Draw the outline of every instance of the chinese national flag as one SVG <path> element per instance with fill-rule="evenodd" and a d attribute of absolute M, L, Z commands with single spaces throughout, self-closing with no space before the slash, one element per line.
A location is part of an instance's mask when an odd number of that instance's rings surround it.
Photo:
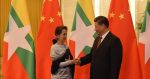
<path fill-rule="evenodd" d="M 120 38 L 123 46 L 123 57 L 121 69 L 120 74 L 120 78 L 118 79 L 142 79 L 141 75 L 142 75 L 140 66 L 139 55 L 137 47 L 137 42 L 135 33 L 132 21 L 130 12 L 129 7 L 128 0 L 112 0 L 111 3 L 109 13 L 110 29 L 112 32 Z"/>
<path fill-rule="evenodd" d="M 41 20 L 38 32 L 38 35 L 36 43 L 36 79 L 51 79 L 51 71 L 50 73 L 51 69 L 50 69 L 51 67 L 50 50 L 52 43 L 52 39 L 54 38 L 55 28 L 60 25 L 63 25 L 62 20 L 62 19 L 59 6 L 58 0 L 44 0 L 43 4 L 43 8 L 42 13 Z"/>

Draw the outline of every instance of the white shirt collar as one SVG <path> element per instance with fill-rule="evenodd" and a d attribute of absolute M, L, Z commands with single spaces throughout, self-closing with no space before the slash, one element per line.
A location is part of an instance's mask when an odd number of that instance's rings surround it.
<path fill-rule="evenodd" d="M 109 32 L 108 30 L 106 33 L 102 35 L 102 38 L 105 38 Z"/>
<path fill-rule="evenodd" d="M 110 31 L 107 31 L 106 33 L 102 35 L 101 43 L 103 41 L 106 36 L 107 36 Z"/>

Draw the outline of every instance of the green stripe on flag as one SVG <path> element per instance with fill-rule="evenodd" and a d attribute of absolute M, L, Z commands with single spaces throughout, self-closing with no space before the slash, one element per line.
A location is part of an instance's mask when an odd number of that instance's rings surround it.
<path fill-rule="evenodd" d="M 150 17 L 150 2 L 148 0 L 147 5 L 145 12 L 143 23 L 141 27 L 141 32 L 145 32 L 146 30 L 146 25 L 147 13 L 148 13 Z"/>
<path fill-rule="evenodd" d="M 76 11 L 75 14 L 73 22 L 72 31 L 76 30 Z"/>
<path fill-rule="evenodd" d="M 145 15 L 142 26 L 141 27 L 141 33 L 144 32 L 145 32 L 146 28 L 146 12 Z"/>
<path fill-rule="evenodd" d="M 147 6 L 147 11 L 149 14 L 150 16 L 150 1 L 148 1 Z"/>
<path fill-rule="evenodd" d="M 27 34 L 27 36 L 25 37 L 29 44 L 32 49 L 32 51 L 34 51 L 34 42 L 31 36 L 29 35 L 31 34 Z M 35 52 L 33 52 L 33 53 L 34 53 Z"/>
<path fill-rule="evenodd" d="M 85 46 L 85 48 L 83 50 L 84 54 L 86 54 L 86 55 L 90 53 L 91 51 L 91 47 L 87 46 Z"/>
<path fill-rule="evenodd" d="M 33 53 L 29 51 L 19 47 L 19 49 L 18 47 L 16 51 L 17 55 L 22 63 L 30 79 L 35 79 L 35 62 L 34 64 L 35 60 L 34 57 L 34 53 Z"/>
<path fill-rule="evenodd" d="M 95 40 L 98 36 L 99 36 L 97 32 L 95 32 L 93 36 Z"/>
<path fill-rule="evenodd" d="M 10 13 L 13 18 L 18 26 L 19 28 L 24 26 L 22 23 L 15 10 L 13 7 L 14 6 L 11 6 Z"/>
<path fill-rule="evenodd" d="M 6 32 L 10 31 L 9 30 L 9 19 L 8 21 L 6 29 Z"/>
<path fill-rule="evenodd" d="M 79 3 L 77 3 L 77 8 L 76 8 L 79 15 L 83 21 L 86 26 L 92 25 L 91 24 L 91 23 L 85 14 Z"/>
<path fill-rule="evenodd" d="M 86 26 L 92 25 L 91 24 L 91 23 L 85 14 L 79 3 L 77 3 L 76 10 L 73 22 L 72 31 L 76 30 L 76 18 L 77 12 Z"/>

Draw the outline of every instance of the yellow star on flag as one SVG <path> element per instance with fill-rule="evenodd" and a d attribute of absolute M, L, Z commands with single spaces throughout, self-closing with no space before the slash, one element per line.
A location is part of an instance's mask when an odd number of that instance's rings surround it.
<path fill-rule="evenodd" d="M 49 21 L 51 22 L 49 23 L 53 23 L 54 22 L 54 18 L 50 17 Z"/>
<path fill-rule="evenodd" d="M 120 14 L 119 17 L 120 19 L 124 19 L 124 14 Z"/>
<path fill-rule="evenodd" d="M 111 18 L 115 16 L 116 15 L 112 12 L 111 14 L 110 12 L 110 16 Z"/>
<path fill-rule="evenodd" d="M 44 21 L 45 19 L 45 17 L 43 15 L 41 18 L 41 21 Z"/>

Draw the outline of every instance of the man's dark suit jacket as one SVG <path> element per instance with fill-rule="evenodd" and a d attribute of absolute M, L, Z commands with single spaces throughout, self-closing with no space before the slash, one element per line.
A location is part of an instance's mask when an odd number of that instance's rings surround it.
<path fill-rule="evenodd" d="M 85 56 L 80 59 L 81 63 L 80 65 L 82 66 L 87 64 L 90 63 L 91 63 L 90 72 L 90 79 L 118 79 L 119 77 L 119 73 L 121 65 L 122 59 L 122 45 L 120 39 L 110 32 L 107 35 L 98 47 L 97 48 L 98 40 L 99 40 L 98 37 L 95 39 L 93 46 L 91 50 L 91 53 Z"/>

